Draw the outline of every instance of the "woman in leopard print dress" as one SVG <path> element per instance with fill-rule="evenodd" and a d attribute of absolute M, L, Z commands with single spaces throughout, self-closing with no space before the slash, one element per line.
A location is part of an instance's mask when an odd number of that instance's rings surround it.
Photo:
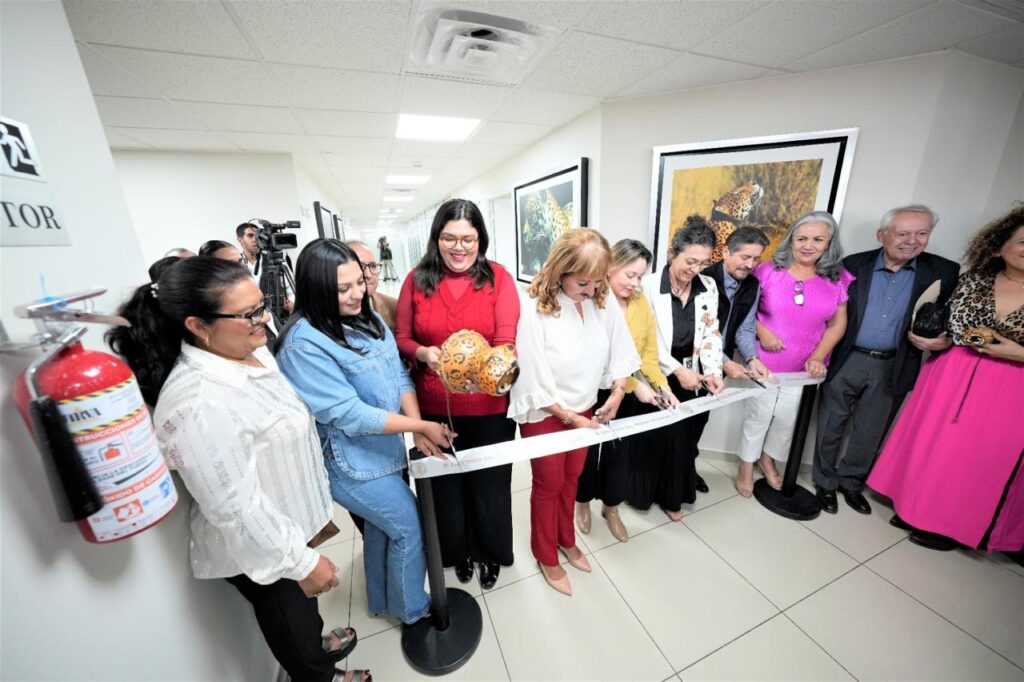
<path fill-rule="evenodd" d="M 915 529 L 910 540 L 933 549 L 951 549 L 959 543 L 975 548 L 1014 552 L 1024 548 L 1024 424 L 1021 412 L 1024 394 L 1024 203 L 981 230 L 974 238 L 965 257 L 967 269 L 951 299 L 949 332 L 955 346 L 928 359 L 867 483 L 870 487 L 892 499 L 898 516 Z M 986 339 L 983 346 L 972 345 L 972 336 Z"/>

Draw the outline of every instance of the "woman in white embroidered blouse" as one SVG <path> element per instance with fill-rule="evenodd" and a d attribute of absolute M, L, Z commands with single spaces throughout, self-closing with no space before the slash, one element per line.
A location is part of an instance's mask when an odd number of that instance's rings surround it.
<path fill-rule="evenodd" d="M 523 437 L 577 428 L 595 428 L 615 417 L 629 376 L 640 367 L 640 360 L 620 306 L 605 304 L 608 292 L 607 275 L 611 258 L 607 240 L 599 233 L 585 227 L 568 231 L 555 242 L 544 265 L 521 300 L 521 311 L 516 338 L 521 374 L 510 393 L 509 416 L 519 423 Z M 557 553 L 560 548 L 572 566 L 589 573 L 589 561 L 575 545 L 573 513 L 578 478 L 586 460 L 586 446 L 573 451 L 532 459 L 533 483 L 531 495 L 531 547 L 547 583 L 562 594 L 572 595 L 567 572 L 560 566 Z M 598 389 L 611 386 L 609 400 L 593 411 Z"/>
<path fill-rule="evenodd" d="M 351 628 L 336 628 L 325 637 L 315 598 L 338 585 L 337 566 L 311 546 L 330 521 L 333 510 L 314 420 L 266 350 L 268 312 L 261 291 L 242 265 L 206 256 L 179 261 L 162 269 L 158 282 L 139 287 L 119 311 L 133 324 L 109 331 L 107 341 L 133 368 L 147 403 L 155 405 L 154 420 L 159 442 L 172 467 L 178 471 L 194 500 L 190 513 L 190 558 L 195 578 L 226 578 L 252 605 L 271 651 L 293 680 L 346 681 L 367 679 L 368 671 L 336 671 L 334 665 L 354 648 L 357 636 Z"/>

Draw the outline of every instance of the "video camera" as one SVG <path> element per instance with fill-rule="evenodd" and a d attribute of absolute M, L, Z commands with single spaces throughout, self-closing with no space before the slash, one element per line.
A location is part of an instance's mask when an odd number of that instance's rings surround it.
<path fill-rule="evenodd" d="M 256 239 L 258 247 L 262 252 L 275 252 L 297 248 L 297 235 L 284 233 L 284 230 L 298 230 L 301 226 L 299 221 L 288 221 L 276 224 L 265 220 L 253 220 L 258 226 L 256 233 Z"/>

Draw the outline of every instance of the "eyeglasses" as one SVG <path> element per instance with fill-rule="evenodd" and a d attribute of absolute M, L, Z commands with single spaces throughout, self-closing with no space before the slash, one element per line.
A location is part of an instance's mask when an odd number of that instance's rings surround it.
<path fill-rule="evenodd" d="M 252 327 L 258 326 L 262 321 L 268 310 L 266 303 L 264 303 L 253 311 L 246 313 L 233 314 L 217 313 L 209 314 L 208 317 L 219 319 L 245 319 L 249 321 Z"/>
<path fill-rule="evenodd" d="M 442 234 L 439 239 L 440 243 L 447 248 L 454 248 L 457 244 L 461 244 L 464 249 L 469 249 L 476 245 L 478 238 L 474 236 L 458 237 L 447 234 Z"/>
<path fill-rule="evenodd" d="M 804 285 L 802 281 L 796 281 L 794 287 L 794 298 L 793 298 L 795 305 L 800 306 L 804 305 L 805 300 L 804 293 Z"/>
<path fill-rule="evenodd" d="M 381 264 L 376 262 L 365 263 L 362 267 L 364 272 L 364 273 L 371 272 L 375 274 L 379 274 L 381 270 Z"/>

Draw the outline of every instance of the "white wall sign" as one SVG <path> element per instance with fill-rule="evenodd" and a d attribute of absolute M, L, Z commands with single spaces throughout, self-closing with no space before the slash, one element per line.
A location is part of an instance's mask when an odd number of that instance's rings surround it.
<path fill-rule="evenodd" d="M 43 173 L 38 154 L 26 124 L 0 116 L 0 176 L 0 235 L 0 246 L 28 246 L 71 245 L 65 221 L 56 208 L 53 192 Z"/>

